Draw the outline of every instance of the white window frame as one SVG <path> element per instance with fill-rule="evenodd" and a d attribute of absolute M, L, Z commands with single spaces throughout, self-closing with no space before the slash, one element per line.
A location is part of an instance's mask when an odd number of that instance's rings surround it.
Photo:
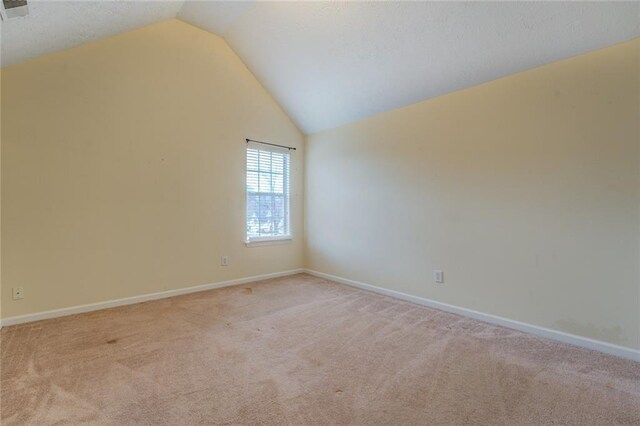
<path fill-rule="evenodd" d="M 245 243 L 248 247 L 255 246 L 260 246 L 278 244 L 285 244 L 292 241 L 291 212 L 291 155 L 288 149 L 256 143 L 251 141 L 246 143 L 245 152 L 245 213 L 244 217 Z M 283 178 L 283 182 L 285 194 L 285 201 L 286 219 L 287 235 L 256 237 L 249 237 L 247 233 L 247 219 L 249 207 L 249 194 L 247 182 L 247 175 L 249 170 L 248 159 L 248 149 L 253 149 L 268 152 L 274 152 L 286 154 L 288 158 Z"/>

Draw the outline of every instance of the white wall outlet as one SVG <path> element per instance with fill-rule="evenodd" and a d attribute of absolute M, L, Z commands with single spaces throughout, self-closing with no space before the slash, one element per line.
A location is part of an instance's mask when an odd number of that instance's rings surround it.
<path fill-rule="evenodd" d="M 24 298 L 24 288 L 22 287 L 14 287 L 13 289 L 12 287 L 13 300 L 19 300 Z"/>
<path fill-rule="evenodd" d="M 443 283 L 444 281 L 443 271 L 439 270 L 434 270 L 433 272 L 433 276 L 435 283 Z"/>
<path fill-rule="evenodd" d="M 221 266 L 228 266 L 229 264 L 229 260 L 228 256 L 222 256 L 221 259 Z"/>

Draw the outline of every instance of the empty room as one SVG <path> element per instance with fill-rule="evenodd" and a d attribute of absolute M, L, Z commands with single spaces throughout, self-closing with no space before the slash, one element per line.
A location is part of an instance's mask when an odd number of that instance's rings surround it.
<path fill-rule="evenodd" d="M 3 0 L 0 6 L 0 425 L 640 425 L 640 2 L 392 1 L 103 1 Z"/>

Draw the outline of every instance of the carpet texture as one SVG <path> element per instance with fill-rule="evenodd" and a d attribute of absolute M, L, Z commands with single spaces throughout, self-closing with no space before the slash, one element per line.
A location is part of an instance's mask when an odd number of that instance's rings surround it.
<path fill-rule="evenodd" d="M 523 425 L 542 424 L 585 425 L 640 424 L 640 364 L 527 335 L 519 332 L 348 287 L 302 274 L 288 277 L 12 327 L 1 330 L 1 420 L 3 425 L 97 424 L 123 425 L 254 424 L 334 424 Z"/>

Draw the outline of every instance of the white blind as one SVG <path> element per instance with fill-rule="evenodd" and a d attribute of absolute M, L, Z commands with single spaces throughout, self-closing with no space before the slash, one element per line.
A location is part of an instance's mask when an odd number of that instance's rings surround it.
<path fill-rule="evenodd" d="M 246 151 L 246 194 L 247 198 L 246 223 L 247 241 L 256 241 L 290 236 L 290 196 L 289 187 L 290 165 L 290 155 L 288 151 L 260 144 L 248 143 Z"/>

